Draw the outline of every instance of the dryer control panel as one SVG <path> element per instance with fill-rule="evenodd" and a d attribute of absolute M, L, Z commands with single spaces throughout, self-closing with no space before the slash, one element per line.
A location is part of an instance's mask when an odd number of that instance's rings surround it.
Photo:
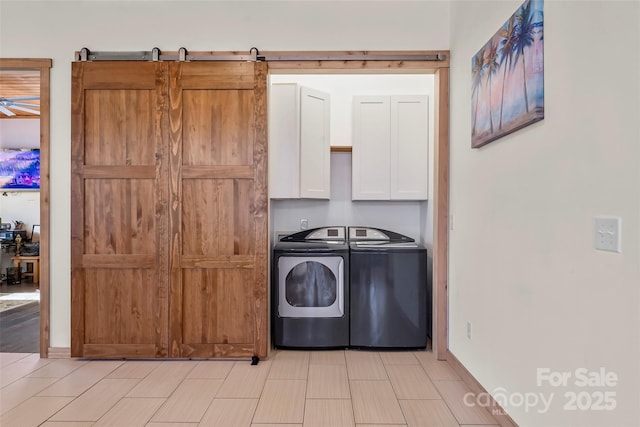
<path fill-rule="evenodd" d="M 324 241 L 329 242 L 334 241 L 344 243 L 345 241 L 346 228 L 342 226 L 337 226 L 333 227 L 324 227 L 298 232 L 281 238 L 280 241 L 285 242 L 295 242 Z"/>

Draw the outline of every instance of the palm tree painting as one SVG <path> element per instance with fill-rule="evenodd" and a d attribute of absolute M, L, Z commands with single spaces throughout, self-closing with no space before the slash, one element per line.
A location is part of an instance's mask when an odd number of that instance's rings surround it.
<path fill-rule="evenodd" d="M 485 45 L 478 52 L 472 59 L 472 148 L 478 148 L 501 137 L 523 128 L 544 118 L 543 9 L 543 0 L 526 0 Z"/>

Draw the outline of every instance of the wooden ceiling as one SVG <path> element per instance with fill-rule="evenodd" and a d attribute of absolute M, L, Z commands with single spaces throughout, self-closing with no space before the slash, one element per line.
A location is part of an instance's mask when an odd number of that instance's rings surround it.
<path fill-rule="evenodd" d="M 0 70 L 0 98 L 6 98 L 30 96 L 40 96 L 40 76 L 38 71 L 4 70 Z M 0 119 L 31 118 L 39 118 L 39 115 L 26 112 L 15 109 L 10 109 L 17 115 L 13 116 L 8 116 L 0 112 Z M 40 100 L 23 101 L 24 103 L 40 105 Z M 28 108 L 39 111 L 39 107 L 28 107 Z"/>

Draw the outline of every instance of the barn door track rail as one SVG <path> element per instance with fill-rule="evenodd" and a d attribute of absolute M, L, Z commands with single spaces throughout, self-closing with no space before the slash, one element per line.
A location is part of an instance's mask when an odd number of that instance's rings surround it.
<path fill-rule="evenodd" d="M 252 47 L 248 53 L 228 52 L 213 53 L 209 52 L 199 52 L 191 54 L 183 47 L 176 52 L 163 53 L 158 47 L 148 51 L 114 52 L 107 51 L 99 52 L 92 52 L 86 47 L 75 53 L 75 60 L 80 62 L 91 61 L 177 61 L 181 62 L 188 61 L 235 61 L 248 62 L 279 61 L 446 61 L 447 55 L 443 53 L 384 53 L 380 52 L 368 53 L 363 51 L 353 52 L 328 52 L 320 54 L 309 54 L 302 52 L 278 52 L 261 54 L 256 47 Z"/>

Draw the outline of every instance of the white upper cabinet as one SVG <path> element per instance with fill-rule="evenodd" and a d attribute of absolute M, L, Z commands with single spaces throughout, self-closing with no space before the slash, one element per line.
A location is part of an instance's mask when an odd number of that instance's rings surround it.
<path fill-rule="evenodd" d="M 425 200 L 428 196 L 428 100 L 426 96 L 391 96 L 390 151 L 390 199 Z"/>
<path fill-rule="evenodd" d="M 300 91 L 300 198 L 307 198 L 330 199 L 330 99 L 329 94 L 301 86 Z"/>
<path fill-rule="evenodd" d="M 426 200 L 428 196 L 428 97 L 421 95 L 399 95 L 395 96 L 354 96 L 352 163 L 353 161 L 352 200 Z"/>
<path fill-rule="evenodd" d="M 299 88 L 297 84 L 279 83 L 270 86 L 268 103 L 269 107 L 268 115 L 269 129 L 269 194 L 271 198 L 298 198 L 300 193 L 300 160 L 299 125 L 300 121 L 299 114 Z"/>
<path fill-rule="evenodd" d="M 390 100 L 388 96 L 358 96 L 354 98 L 353 123 L 352 162 L 352 200 L 384 200 L 389 199 L 390 189 L 390 163 L 389 159 L 390 147 Z"/>
<path fill-rule="evenodd" d="M 275 83 L 270 86 L 269 101 L 269 193 L 271 198 L 282 199 L 311 198 L 330 199 L 330 98 L 328 94 L 292 83 Z"/>

